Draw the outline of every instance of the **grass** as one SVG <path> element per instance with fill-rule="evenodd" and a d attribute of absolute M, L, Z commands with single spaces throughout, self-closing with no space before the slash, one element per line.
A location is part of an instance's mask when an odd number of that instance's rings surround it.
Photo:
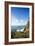
<path fill-rule="evenodd" d="M 12 32 L 11 34 L 11 38 L 29 38 L 29 29 L 26 28 L 23 32 Z"/>

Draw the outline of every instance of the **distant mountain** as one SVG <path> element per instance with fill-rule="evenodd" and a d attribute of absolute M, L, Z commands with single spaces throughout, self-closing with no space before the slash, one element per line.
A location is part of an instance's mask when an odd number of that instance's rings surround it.
<path fill-rule="evenodd" d="M 24 28 L 26 26 L 11 26 L 11 30 L 12 32 L 16 32 L 16 31 Z"/>
<path fill-rule="evenodd" d="M 29 20 L 26 25 L 18 26 L 11 26 L 11 31 L 13 32 L 17 32 L 17 31 L 21 32 L 22 29 L 24 33 L 25 32 L 28 30 L 29 30 Z"/>

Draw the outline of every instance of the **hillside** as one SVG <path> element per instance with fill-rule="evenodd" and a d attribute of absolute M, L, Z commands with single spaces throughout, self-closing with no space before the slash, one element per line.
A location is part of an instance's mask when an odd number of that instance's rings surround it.
<path fill-rule="evenodd" d="M 14 31 L 16 32 L 11 32 L 11 38 L 29 38 L 29 20 L 27 24 L 25 25 L 27 26 L 23 26 L 25 27 L 23 31 L 24 32 L 20 32 Z M 20 27 L 19 26 L 19 28 L 20 28 Z"/>

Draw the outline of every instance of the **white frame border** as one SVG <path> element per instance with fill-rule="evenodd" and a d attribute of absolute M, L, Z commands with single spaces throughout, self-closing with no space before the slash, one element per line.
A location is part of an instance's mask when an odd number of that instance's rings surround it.
<path fill-rule="evenodd" d="M 32 6 L 26 5 L 9 5 L 9 42 L 13 42 L 24 41 L 32 41 L 32 23 L 31 25 L 32 19 Z M 26 8 L 30 8 L 30 13 L 29 11 L 30 16 L 29 14 L 30 20 L 30 27 L 29 25 L 30 33 L 29 31 L 30 35 L 29 34 L 30 38 L 23 38 L 15 39 L 11 39 L 11 7 L 21 7 Z"/>

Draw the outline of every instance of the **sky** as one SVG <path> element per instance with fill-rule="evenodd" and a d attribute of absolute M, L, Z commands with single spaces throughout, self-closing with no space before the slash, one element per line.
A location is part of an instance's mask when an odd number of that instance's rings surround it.
<path fill-rule="evenodd" d="M 14 26 L 25 25 L 27 24 L 29 17 L 28 19 L 29 15 L 29 8 L 25 8 L 15 7 L 11 7 L 11 25 Z"/>

